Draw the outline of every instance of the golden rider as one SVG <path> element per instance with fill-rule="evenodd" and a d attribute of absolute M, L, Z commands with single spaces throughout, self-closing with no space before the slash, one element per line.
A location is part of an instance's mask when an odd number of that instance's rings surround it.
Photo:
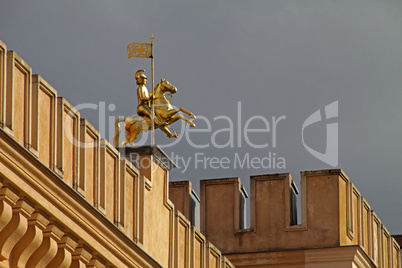
<path fill-rule="evenodd" d="M 135 77 L 137 85 L 139 85 L 137 89 L 137 96 L 138 100 L 137 113 L 139 115 L 145 116 L 151 119 L 151 114 L 152 114 L 150 106 L 152 97 L 152 93 L 149 93 L 146 87 L 147 77 L 142 73 L 146 70 L 139 70 L 135 73 Z M 156 125 L 160 125 L 162 123 L 158 116 L 154 116 L 155 123 Z"/>

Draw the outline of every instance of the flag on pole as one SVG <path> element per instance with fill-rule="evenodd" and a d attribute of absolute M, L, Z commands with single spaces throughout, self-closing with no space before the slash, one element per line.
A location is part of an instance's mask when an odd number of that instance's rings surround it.
<path fill-rule="evenodd" d="M 151 58 L 153 56 L 152 53 L 152 44 L 150 43 L 131 43 L 127 46 L 127 50 L 128 58 L 135 57 L 147 58 Z"/>
<path fill-rule="evenodd" d="M 151 58 L 152 78 L 152 89 L 154 89 L 154 66 L 153 47 L 153 43 L 154 37 L 155 36 L 151 35 L 151 43 L 131 43 L 127 46 L 127 50 L 128 58 L 135 57 L 147 58 Z M 154 108 L 154 95 L 152 95 L 151 102 L 151 107 L 152 111 L 151 116 L 152 141 L 151 140 L 152 147 L 155 143 L 154 122 L 154 117 L 155 113 Z"/>

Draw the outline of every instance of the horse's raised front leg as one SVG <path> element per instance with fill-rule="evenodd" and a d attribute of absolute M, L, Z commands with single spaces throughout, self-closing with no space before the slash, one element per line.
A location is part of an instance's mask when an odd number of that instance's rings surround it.
<path fill-rule="evenodd" d="M 168 127 L 166 126 L 171 124 L 175 122 L 181 118 L 177 116 L 171 116 L 167 122 L 166 120 L 166 125 L 160 126 L 159 129 L 165 133 L 170 138 L 177 138 L 179 136 L 178 134 L 174 134 L 170 132 L 167 128 Z"/>
<path fill-rule="evenodd" d="M 166 134 L 168 134 L 166 135 L 170 138 L 176 138 L 180 135 L 176 134 L 174 134 L 169 131 L 166 126 L 162 126 L 161 128 L 160 126 L 160 130 Z"/>
<path fill-rule="evenodd" d="M 181 107 L 177 109 L 179 109 L 179 110 L 185 113 L 191 117 L 192 119 L 196 119 L 196 116 L 194 114 L 187 110 L 182 107 Z"/>
<path fill-rule="evenodd" d="M 170 120 L 169 119 L 168 124 L 172 124 L 172 123 L 177 121 L 177 120 L 181 119 L 185 121 L 190 124 L 191 127 L 195 127 L 196 125 L 190 120 L 181 115 L 175 115 L 177 116 L 172 116 Z"/>

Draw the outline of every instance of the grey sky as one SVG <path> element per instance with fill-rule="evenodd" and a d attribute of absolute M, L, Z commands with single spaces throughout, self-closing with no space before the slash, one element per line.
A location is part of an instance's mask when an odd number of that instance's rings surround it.
<path fill-rule="evenodd" d="M 184 173 L 183 167 L 171 172 L 171 179 L 190 179 L 197 190 L 200 179 L 240 176 L 247 187 L 249 175 L 269 173 L 290 172 L 299 185 L 299 171 L 332 168 L 309 153 L 303 146 L 301 134 L 303 122 L 314 112 L 335 101 L 339 101 L 339 117 L 330 121 L 339 123 L 339 164 L 336 168 L 342 168 L 392 233 L 402 233 L 401 221 L 402 181 L 400 169 L 402 157 L 402 2 L 397 0 L 279 1 L 238 1 L 234 0 L 212 1 L 10 1 L 0 0 L 0 38 L 10 49 L 15 51 L 39 74 L 73 105 L 103 102 L 116 105 L 116 111 L 106 110 L 106 121 L 111 116 L 126 116 L 136 113 L 136 102 L 134 72 L 142 67 L 151 78 L 149 59 L 127 58 L 126 47 L 130 42 L 148 42 L 151 34 L 155 35 L 155 82 L 165 77 L 180 90 L 171 100 L 174 105 L 186 107 L 197 115 L 206 117 L 211 123 L 211 133 L 197 133 L 190 136 L 200 144 L 211 143 L 211 137 L 216 130 L 230 126 L 224 119 L 213 119 L 218 116 L 228 116 L 234 121 L 235 147 L 195 149 L 184 138 L 174 146 L 163 149 L 167 153 L 190 159 L 191 165 Z M 235 154 L 243 156 L 248 152 L 251 156 L 262 158 L 274 153 L 286 160 L 286 169 L 246 169 L 234 168 L 220 169 L 195 167 L 195 153 L 202 153 L 207 157 L 227 157 L 233 160 Z M 278 123 L 276 148 L 272 148 L 272 133 L 250 133 L 249 138 L 256 144 L 270 143 L 268 148 L 258 149 L 249 147 L 242 136 L 242 147 L 237 146 L 237 102 L 241 102 L 242 126 L 251 116 L 260 115 L 271 121 L 272 116 L 286 118 Z M 305 142 L 317 151 L 325 152 L 326 121 L 305 130 Z M 98 111 L 81 109 L 81 114 L 99 129 Z M 157 142 L 162 145 L 173 141 L 157 130 Z M 228 132 L 215 135 L 218 144 L 226 144 Z M 200 129 L 206 128 L 206 121 L 199 119 L 194 121 Z M 249 127 L 264 128 L 262 121 L 255 120 Z M 179 132 L 182 124 L 177 123 L 173 127 Z M 111 141 L 108 131 L 102 135 Z"/>

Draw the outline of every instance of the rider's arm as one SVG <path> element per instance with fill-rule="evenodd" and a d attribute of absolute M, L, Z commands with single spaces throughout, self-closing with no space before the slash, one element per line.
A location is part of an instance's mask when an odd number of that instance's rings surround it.
<path fill-rule="evenodd" d="M 149 97 L 143 96 L 141 96 L 141 101 L 150 101 L 152 98 L 152 92 L 151 94 L 150 92 Z"/>

